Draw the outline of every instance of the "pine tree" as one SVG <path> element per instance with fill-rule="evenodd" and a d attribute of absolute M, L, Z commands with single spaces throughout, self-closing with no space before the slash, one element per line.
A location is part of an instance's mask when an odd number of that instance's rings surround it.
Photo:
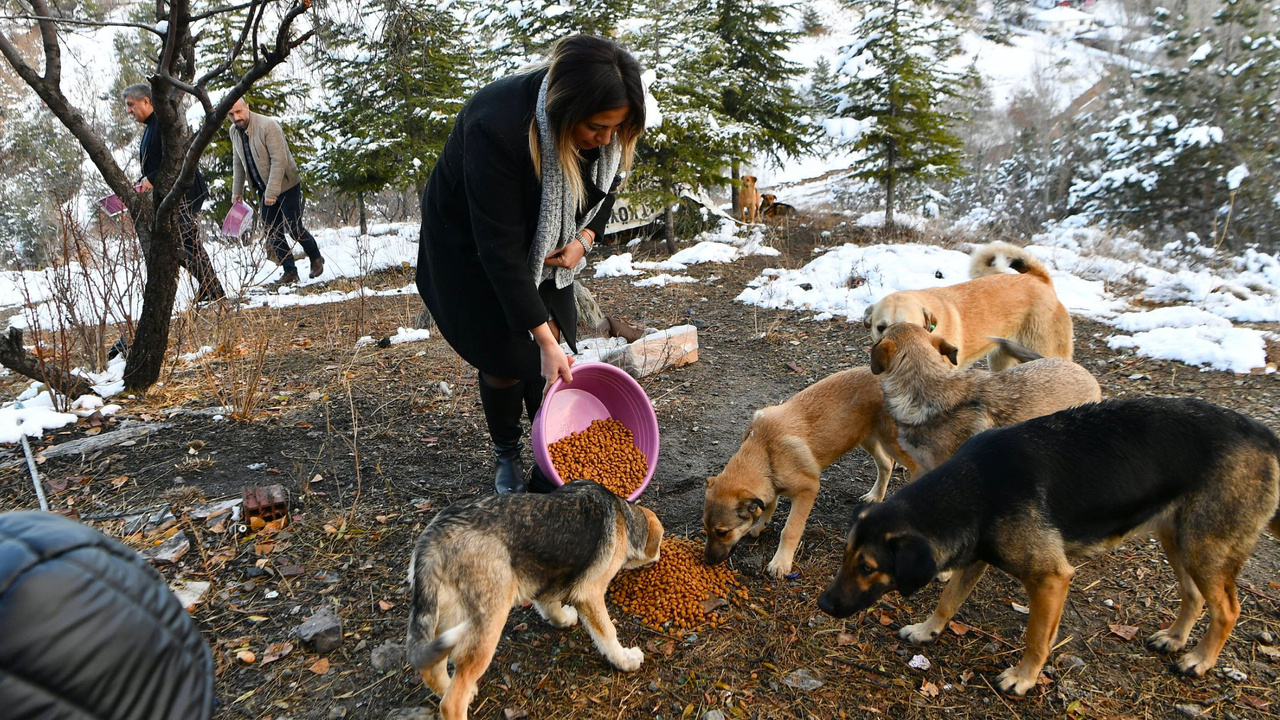
<path fill-rule="evenodd" d="M 618 36 L 622 21 L 631 16 L 637 4 L 636 0 L 488 0 L 486 7 L 475 15 L 486 36 L 491 36 L 492 59 L 499 70 L 507 70 L 545 58 L 556 41 L 563 37 L 575 34 L 589 34 L 604 37 Z"/>
<path fill-rule="evenodd" d="M 620 38 L 646 70 L 649 91 L 658 106 L 658 115 L 646 118 L 649 125 L 639 147 L 636 167 L 627 185 L 628 194 L 640 200 L 671 204 L 683 189 L 699 189 L 725 184 L 725 171 L 733 162 L 747 160 L 747 128 L 720 112 L 723 87 L 728 83 L 728 65 L 721 41 L 712 30 L 713 17 L 707 5 L 696 0 L 653 0 L 641 10 L 644 21 L 637 31 Z"/>
<path fill-rule="evenodd" d="M 474 63 L 462 43 L 465 38 L 460 17 L 449 10 L 388 0 L 366 0 L 348 24 L 333 27 L 329 36 L 348 39 L 331 47 L 324 82 L 328 100 L 316 114 L 315 135 L 319 138 L 315 159 L 307 165 L 321 183 L 358 200 L 362 233 L 367 230 L 365 195 L 387 188 L 411 188 L 420 193 L 445 143 L 474 74 Z"/>
<path fill-rule="evenodd" d="M 751 150 L 764 154 L 776 161 L 785 156 L 796 156 L 809 148 L 814 132 L 800 121 L 806 109 L 792 83 L 802 72 L 799 65 L 787 59 L 784 54 L 797 39 L 798 33 L 786 29 L 781 25 L 792 7 L 748 0 L 718 0 L 713 30 L 720 41 L 725 64 L 727 83 L 722 87 L 720 113 L 747 128 L 746 139 Z"/>
<path fill-rule="evenodd" d="M 864 133 L 840 144 L 865 153 L 865 161 L 850 177 L 877 180 L 886 192 L 886 227 L 891 226 L 898 187 L 902 180 L 952 179 L 961 175 L 962 141 L 953 130 L 964 118 L 954 101 L 964 96 L 973 74 L 954 71 L 946 64 L 956 51 L 957 29 L 945 17 L 926 15 L 908 0 L 864 0 L 855 4 L 865 10 L 862 22 L 854 29 L 854 41 L 844 48 L 837 66 L 836 115 L 870 122 Z"/>
<path fill-rule="evenodd" d="M 1280 60 L 1280 37 L 1268 28 L 1274 7 L 1264 0 L 1224 0 L 1208 26 L 1194 28 L 1188 16 L 1159 11 L 1157 20 L 1166 40 L 1165 67 L 1137 74 L 1138 93 L 1114 93 L 1106 124 L 1096 133 L 1095 162 L 1082 166 L 1073 185 L 1071 199 L 1074 210 L 1098 220 L 1152 230 L 1180 239 L 1188 232 L 1237 246 L 1252 242 L 1273 242 L 1280 221 L 1274 189 L 1280 152 L 1274 143 L 1258 141 L 1273 135 L 1278 118 L 1275 97 Z M 1233 169 L 1244 166 L 1250 175 L 1235 189 L 1228 180 Z"/>
<path fill-rule="evenodd" d="M 811 147 L 815 133 L 799 119 L 805 116 L 805 105 L 793 87 L 793 81 L 802 71 L 797 64 L 786 59 L 783 54 L 797 38 L 798 33 L 782 28 L 781 23 L 793 7 L 748 0 L 716 0 L 713 29 L 723 48 L 727 82 L 721 89 L 720 112 L 743 128 L 747 149 L 778 162 L 785 156 L 795 156 Z M 732 165 L 732 178 L 735 186 L 739 179 L 739 162 L 735 159 Z M 736 193 L 732 194 L 734 216 L 739 216 L 738 198 Z"/>

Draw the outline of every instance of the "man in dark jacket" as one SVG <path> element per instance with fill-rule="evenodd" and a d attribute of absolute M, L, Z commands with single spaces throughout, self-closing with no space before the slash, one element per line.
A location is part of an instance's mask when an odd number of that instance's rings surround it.
<path fill-rule="evenodd" d="M 14 512 L 0 514 L 0 716 L 13 720 L 206 720 L 213 714 L 214 681 L 212 656 L 196 625 L 156 571 L 130 549 L 81 524 L 52 513 Z"/>
<path fill-rule="evenodd" d="M 198 167 L 194 179 L 179 208 L 178 227 L 182 252 L 181 263 L 198 283 L 197 301 L 213 301 L 226 296 L 200 240 L 197 217 L 209 195 L 207 184 Z M 135 121 L 145 126 L 138 151 L 142 174 L 137 188 L 143 192 L 152 191 L 163 158 L 163 141 L 152 102 L 150 85 L 136 84 L 126 88 L 122 93 L 127 112 Z"/>

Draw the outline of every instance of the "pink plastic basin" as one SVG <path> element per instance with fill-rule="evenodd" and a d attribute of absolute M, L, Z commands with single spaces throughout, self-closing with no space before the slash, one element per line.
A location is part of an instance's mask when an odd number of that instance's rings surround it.
<path fill-rule="evenodd" d="M 632 432 L 638 447 L 646 456 L 648 468 L 641 484 L 626 500 L 633 502 L 638 499 L 653 477 L 659 453 L 659 436 L 657 420 L 652 405 L 642 387 L 628 374 L 615 366 L 600 362 L 583 362 L 572 366 L 573 383 L 565 384 L 560 378 L 553 382 L 532 424 L 532 443 L 536 462 L 546 476 L 559 486 L 565 482 L 555 470 L 547 446 L 573 433 L 585 430 L 594 420 L 614 418 Z"/>

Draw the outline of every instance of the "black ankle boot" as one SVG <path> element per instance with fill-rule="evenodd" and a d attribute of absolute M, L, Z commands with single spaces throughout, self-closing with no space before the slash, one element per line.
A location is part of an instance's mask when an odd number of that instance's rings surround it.
<path fill-rule="evenodd" d="M 520 455 L 522 430 L 520 423 L 524 399 L 524 382 L 519 382 L 504 388 L 496 388 L 487 384 L 482 374 L 479 383 L 480 397 L 490 436 L 493 442 L 496 460 L 495 489 L 500 493 L 526 492 L 526 485 Z"/>
<path fill-rule="evenodd" d="M 528 482 L 528 491 L 534 493 L 549 493 L 558 489 L 558 486 L 548 477 L 543 472 L 540 467 L 536 463 L 532 468 Z"/>
<path fill-rule="evenodd" d="M 495 444 L 496 471 L 495 478 L 495 489 L 500 494 L 526 492 L 527 488 L 520 456 L 520 444 L 518 440 L 512 445 L 504 447 Z"/>

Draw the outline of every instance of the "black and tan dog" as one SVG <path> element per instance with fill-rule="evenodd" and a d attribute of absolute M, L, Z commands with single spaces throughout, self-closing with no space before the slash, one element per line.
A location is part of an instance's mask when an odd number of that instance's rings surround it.
<path fill-rule="evenodd" d="M 944 338 L 958 351 L 957 364 L 965 369 L 986 355 L 993 370 L 1004 370 L 1017 363 L 1017 359 L 1004 353 L 992 338 L 997 337 L 1012 339 L 1043 356 L 1071 359 L 1073 352 L 1073 327 L 1069 313 L 1059 300 L 1047 267 L 1024 249 L 1002 241 L 975 247 L 971 255 L 970 281 L 944 287 L 893 292 L 868 307 L 864 314 L 864 323 L 876 341 L 890 325 L 903 322 L 917 324 Z M 1004 272 L 1005 268 L 1014 269 L 1016 273 Z"/>
<path fill-rule="evenodd" d="M 1025 420 L 1102 399 L 1099 383 L 1084 367 L 1062 358 L 1044 358 L 1020 345 L 1001 338 L 993 338 L 1006 356 L 1016 357 L 1023 363 L 1001 372 L 956 369 L 958 350 L 943 338 L 916 324 L 901 323 L 889 326 L 871 349 L 871 372 L 880 378 L 886 410 L 896 423 L 899 445 L 919 466 L 921 473 L 933 469 L 950 457 L 970 437 L 988 428 L 1009 426 Z"/>
<path fill-rule="evenodd" d="M 933 641 L 944 628 L 990 564 L 1020 580 L 1030 599 L 1026 652 L 1020 664 L 1001 673 L 999 689 L 1022 696 L 1035 684 L 1053 646 L 1076 560 L 1113 547 L 1135 531 L 1153 532 L 1161 541 L 1180 588 L 1181 606 L 1173 625 L 1150 636 L 1148 646 L 1163 653 L 1181 650 L 1207 601 L 1210 626 L 1199 643 L 1176 663 L 1180 673 L 1201 678 L 1215 663 L 1241 611 L 1234 581 L 1265 526 L 1280 535 L 1280 441 L 1265 425 L 1238 413 L 1195 399 L 1145 398 L 1098 402 L 979 434 L 967 442 L 951 459 L 879 504 L 856 507 L 841 567 L 817 603 L 824 612 L 841 618 L 867 608 L 892 589 L 907 597 L 927 584 L 940 570 L 955 570 L 933 614 L 924 622 L 902 628 L 899 637 L 918 644 Z"/>
<path fill-rule="evenodd" d="M 644 661 L 640 647 L 622 648 L 604 602 L 606 589 L 619 570 L 657 562 L 664 528 L 651 511 L 631 505 L 593 481 L 577 480 L 548 495 L 524 494 L 495 495 L 451 505 L 440 512 L 417 540 L 410 568 L 411 602 L 406 648 L 408 659 L 426 683 L 441 698 L 440 713 L 447 720 L 463 720 L 480 678 L 491 662 L 511 607 L 530 600 L 539 613 L 556 627 L 571 627 L 581 618 L 597 648 L 618 670 L 635 671 Z M 451 658 L 456 669 L 451 679 L 445 666 Z"/>
<path fill-rule="evenodd" d="M 877 483 L 862 499 L 879 500 L 884 497 L 896 459 L 910 474 L 916 466 L 897 444 L 894 423 L 886 413 L 880 384 L 867 367 L 839 371 L 805 388 L 781 404 L 756 411 L 737 450 L 720 474 L 708 478 L 704 501 L 705 560 L 709 564 L 721 563 L 745 534 L 758 535 L 771 519 L 781 496 L 791 500 L 791 509 L 776 552 L 766 570 L 778 578 L 789 573 L 805 524 L 819 490 L 821 472 L 857 445 L 870 453 L 878 468 Z"/>

